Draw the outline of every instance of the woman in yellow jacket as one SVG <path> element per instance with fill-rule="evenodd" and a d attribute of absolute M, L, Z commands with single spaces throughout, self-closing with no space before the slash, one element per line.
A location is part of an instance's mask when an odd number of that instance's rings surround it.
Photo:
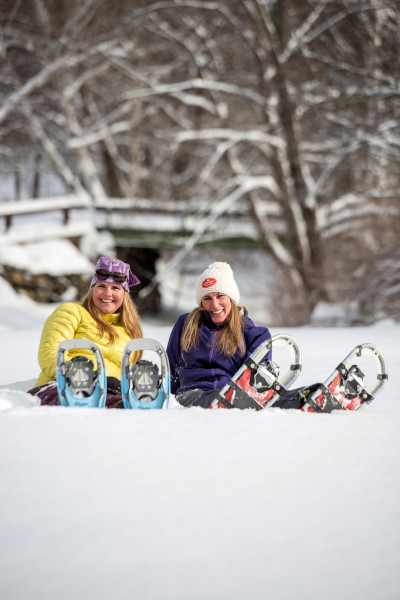
<path fill-rule="evenodd" d="M 139 279 L 133 274 L 128 264 L 118 259 L 102 256 L 97 262 L 95 272 L 88 292 L 80 303 L 70 302 L 61 305 L 49 316 L 44 325 L 41 337 L 38 355 L 41 372 L 35 386 L 29 393 L 38 396 L 43 404 L 58 404 L 58 398 L 55 369 L 57 348 L 61 340 L 74 339 L 85 339 L 97 344 L 104 358 L 107 377 L 107 407 L 122 407 L 122 400 L 120 392 L 121 361 L 124 348 L 129 340 L 142 337 L 142 332 L 137 311 L 129 295 L 129 288 L 140 283 Z M 93 358 L 93 353 L 80 349 L 68 351 L 68 359 L 77 354 Z M 134 362 L 141 357 L 136 355 Z"/>

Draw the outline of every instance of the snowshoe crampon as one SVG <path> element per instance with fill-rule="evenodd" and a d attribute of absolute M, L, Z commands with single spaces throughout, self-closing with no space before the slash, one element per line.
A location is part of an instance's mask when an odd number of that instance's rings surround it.
<path fill-rule="evenodd" d="M 56 362 L 56 378 L 60 405 L 67 406 L 105 407 L 107 391 L 107 380 L 103 356 L 96 344 L 85 339 L 73 339 L 61 341 L 57 349 Z M 92 351 L 97 364 L 97 370 L 94 369 L 94 364 L 92 360 L 86 356 L 80 355 L 75 355 L 69 360 L 65 361 L 65 353 L 70 350 L 79 350 L 81 349 Z"/>
<path fill-rule="evenodd" d="M 306 403 L 301 410 L 308 412 L 330 412 L 334 410 L 358 410 L 362 405 L 370 403 L 381 390 L 388 378 L 384 359 L 381 353 L 373 344 L 365 343 L 354 348 L 325 381 L 306 399 Z M 365 356 L 373 358 L 376 365 L 376 376 L 370 385 L 366 386 L 364 382 L 364 375 L 358 363 L 359 359 Z"/>
<path fill-rule="evenodd" d="M 252 409 L 259 410 L 273 405 L 276 401 L 297 378 L 301 369 L 301 352 L 296 342 L 289 335 L 279 334 L 260 344 L 226 385 L 220 392 L 216 401 L 227 408 Z M 290 355 L 290 366 L 284 374 L 279 376 L 279 366 L 270 360 L 264 358 L 271 348 L 276 348 L 282 346 Z"/>
<path fill-rule="evenodd" d="M 164 347 L 156 340 L 148 338 L 140 338 L 132 340 L 126 344 L 122 358 L 121 369 L 121 388 L 123 401 L 125 409 L 160 409 L 168 407 L 170 392 L 170 371 L 168 358 Z M 148 360 L 141 360 L 132 364 L 130 363 L 131 355 L 139 351 L 151 351 L 156 353 L 158 357 L 158 364 Z"/>

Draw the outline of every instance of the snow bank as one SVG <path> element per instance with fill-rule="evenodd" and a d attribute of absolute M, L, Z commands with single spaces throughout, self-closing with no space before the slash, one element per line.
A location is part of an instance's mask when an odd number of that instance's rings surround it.
<path fill-rule="evenodd" d="M 40 274 L 44 273 L 55 276 L 62 274 L 89 274 L 93 272 L 93 263 L 86 258 L 72 243 L 67 240 L 53 240 L 33 244 L 0 246 L 0 263 L 12 266 L 18 269 L 27 271 L 33 274 Z"/>
<path fill-rule="evenodd" d="M 0 391 L 0 412 L 9 410 L 13 410 L 23 408 L 32 408 L 40 405 L 40 400 L 36 397 L 34 397 L 22 391 L 19 391 L 15 389 L 1 388 Z"/>

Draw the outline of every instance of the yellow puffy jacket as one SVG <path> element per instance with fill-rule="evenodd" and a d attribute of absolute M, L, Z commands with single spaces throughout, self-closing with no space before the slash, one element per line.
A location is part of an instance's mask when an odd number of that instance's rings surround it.
<path fill-rule="evenodd" d="M 120 379 L 121 375 L 121 363 L 123 350 L 127 342 L 131 339 L 121 323 L 119 314 L 104 315 L 105 319 L 113 325 L 119 337 L 113 346 L 107 343 L 109 335 L 100 338 L 97 323 L 83 306 L 77 303 L 69 302 L 61 305 L 48 317 L 44 325 L 39 346 L 38 357 L 41 372 L 35 387 L 56 379 L 55 372 L 56 354 L 58 345 L 60 341 L 68 339 L 84 338 L 97 344 L 104 358 L 107 376 L 111 376 Z M 68 352 L 68 359 L 77 354 L 86 356 L 93 360 L 94 356 L 89 350 L 72 350 Z"/>

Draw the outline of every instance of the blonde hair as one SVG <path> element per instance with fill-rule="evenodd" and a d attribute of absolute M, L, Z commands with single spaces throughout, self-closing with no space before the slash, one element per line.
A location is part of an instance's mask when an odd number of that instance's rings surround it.
<path fill-rule="evenodd" d="M 242 310 L 235 302 L 231 300 L 231 310 L 223 326 L 217 332 L 215 347 L 218 352 L 228 357 L 232 357 L 239 350 L 243 357 L 246 349 L 243 335 L 243 331 L 245 327 L 246 319 Z M 182 348 L 186 352 L 198 346 L 199 338 L 199 332 L 202 326 L 200 322 L 202 314 L 205 309 L 201 307 L 196 307 L 188 316 L 186 320 L 181 342 Z"/>
<path fill-rule="evenodd" d="M 143 337 L 142 331 L 137 310 L 128 292 L 124 291 L 124 296 L 122 304 L 119 310 L 120 317 L 122 326 L 126 331 L 131 339 Z M 97 323 L 100 337 L 103 337 L 106 333 L 109 337 L 110 345 L 114 345 L 118 335 L 114 327 L 103 318 L 103 314 L 95 305 L 93 301 L 93 288 L 92 286 L 82 299 L 81 302 L 83 306 Z"/>

